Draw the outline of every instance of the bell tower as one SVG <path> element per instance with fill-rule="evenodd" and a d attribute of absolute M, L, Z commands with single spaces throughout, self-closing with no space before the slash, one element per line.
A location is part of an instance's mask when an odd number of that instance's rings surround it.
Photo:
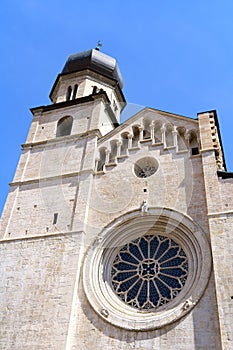
<path fill-rule="evenodd" d="M 10 186 L 10 190 L 2 218 L 2 224 L 1 237 L 9 239 L 21 237 L 83 230 L 83 224 L 85 220 L 88 198 L 95 166 L 97 140 L 118 126 L 120 114 L 125 105 L 125 99 L 122 91 L 123 85 L 123 80 L 115 58 L 110 57 L 96 49 L 93 49 L 69 56 L 62 71 L 57 77 L 50 94 L 52 104 L 31 109 L 33 119 L 26 142 L 22 147 L 22 154 L 13 180 Z"/>
<path fill-rule="evenodd" d="M 113 58 L 101 52 L 97 49 L 94 49 L 86 51 L 69 56 L 62 71 L 58 76 L 52 88 L 50 95 L 51 101 L 55 103 L 74 100 L 78 98 L 94 95 L 105 92 L 107 97 L 108 107 L 111 108 L 111 117 L 116 119 L 115 123 L 119 122 L 119 118 L 121 111 L 124 106 L 125 100 L 122 92 L 123 84 L 123 80 L 115 58 Z"/>
<path fill-rule="evenodd" d="M 102 53 L 97 48 L 69 56 L 50 93 L 51 104 L 32 108 L 33 119 L 10 189 L 1 221 L 0 240 L 0 349 L 101 350 L 159 349 L 163 350 L 184 349 L 193 350 L 216 349 L 214 350 L 233 349 L 232 313 L 233 307 L 233 274 L 232 270 L 233 248 L 232 230 L 233 222 L 233 173 L 226 170 L 217 115 L 215 110 L 199 113 L 196 119 L 151 108 L 144 108 L 119 126 L 119 116 L 126 103 L 122 90 L 123 81 L 115 59 Z"/>

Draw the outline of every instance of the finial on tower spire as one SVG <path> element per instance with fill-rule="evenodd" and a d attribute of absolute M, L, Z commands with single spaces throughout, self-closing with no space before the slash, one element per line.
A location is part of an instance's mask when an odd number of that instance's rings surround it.
<path fill-rule="evenodd" d="M 100 40 L 99 39 L 96 47 L 95 50 L 99 51 L 100 49 L 101 46 L 102 48 L 102 44 Z"/>

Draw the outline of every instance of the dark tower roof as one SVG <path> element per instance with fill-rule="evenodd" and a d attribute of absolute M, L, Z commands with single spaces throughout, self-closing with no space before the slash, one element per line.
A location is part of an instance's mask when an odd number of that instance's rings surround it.
<path fill-rule="evenodd" d="M 67 62 L 66 62 L 61 74 L 71 73 L 85 69 L 90 69 L 96 72 L 108 77 L 117 81 L 121 90 L 123 87 L 123 79 L 117 64 L 116 59 L 105 54 L 95 49 L 91 49 L 80 53 L 74 54 L 69 56 Z"/>

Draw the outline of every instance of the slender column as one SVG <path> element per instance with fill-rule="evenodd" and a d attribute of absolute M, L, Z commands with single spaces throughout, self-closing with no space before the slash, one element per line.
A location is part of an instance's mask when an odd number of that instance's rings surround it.
<path fill-rule="evenodd" d="M 161 128 L 162 143 L 164 144 L 164 148 L 166 148 L 167 144 L 166 146 L 166 134 L 165 136 L 166 132 L 166 128 L 164 123 Z"/>
<path fill-rule="evenodd" d="M 123 142 L 119 141 L 117 143 L 117 157 L 120 157 L 121 155 L 121 147 L 122 143 Z"/>
<path fill-rule="evenodd" d="M 110 152 L 109 148 L 108 150 L 107 148 L 105 151 L 106 156 L 105 161 L 106 164 L 109 164 Z"/>
<path fill-rule="evenodd" d="M 150 130 L 152 142 L 153 145 L 155 142 L 155 133 L 154 130 L 155 132 L 154 128 L 155 124 L 154 126 L 154 121 L 152 121 L 150 125 Z"/>
<path fill-rule="evenodd" d="M 132 147 L 132 141 L 133 135 L 132 134 L 128 134 L 128 149 L 131 149 Z"/>
<path fill-rule="evenodd" d="M 99 171 L 98 170 L 98 166 L 100 159 L 101 158 L 97 158 L 95 162 L 95 172 Z"/>
<path fill-rule="evenodd" d="M 185 144 L 187 149 L 189 149 L 190 145 L 189 147 L 189 134 L 187 129 L 184 135 Z"/>
<path fill-rule="evenodd" d="M 142 141 L 143 139 L 143 134 L 144 128 L 141 126 L 139 126 L 139 130 L 140 132 L 139 137 L 139 141 Z"/>
<path fill-rule="evenodd" d="M 174 128 L 172 132 L 173 138 L 173 144 L 176 148 L 178 150 L 177 136 L 178 132 L 176 128 L 176 126 L 174 126 Z"/>

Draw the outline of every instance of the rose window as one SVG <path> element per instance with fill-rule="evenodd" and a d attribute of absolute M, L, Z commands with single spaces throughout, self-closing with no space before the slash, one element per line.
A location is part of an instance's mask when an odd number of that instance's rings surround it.
<path fill-rule="evenodd" d="M 164 236 L 158 235 L 146 235 L 131 242 L 123 246 L 117 254 L 114 259 L 111 271 L 112 279 L 112 287 L 117 296 L 130 306 L 145 311 L 155 309 L 167 303 L 178 295 L 184 286 L 188 275 L 188 259 L 183 249 L 174 240 Z"/>
<path fill-rule="evenodd" d="M 146 178 L 151 176 L 156 173 L 157 170 L 159 165 L 156 159 L 152 157 L 146 157 L 139 159 L 134 165 L 134 172 L 137 177 L 142 178 Z"/>
<path fill-rule="evenodd" d="M 135 168 L 135 172 L 137 176 L 141 178 L 145 178 L 149 177 L 155 173 L 156 172 L 156 168 L 152 166 L 148 166 L 150 165 L 143 167 L 144 168 L 136 167 Z"/>

